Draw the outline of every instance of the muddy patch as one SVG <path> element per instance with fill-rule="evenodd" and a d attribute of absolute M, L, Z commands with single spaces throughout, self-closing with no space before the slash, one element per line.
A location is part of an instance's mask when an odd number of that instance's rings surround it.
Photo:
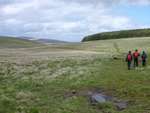
<path fill-rule="evenodd" d="M 65 94 L 65 98 L 76 97 L 83 96 L 87 98 L 87 100 L 91 106 L 96 106 L 100 104 L 103 105 L 103 104 L 105 105 L 107 103 L 112 103 L 113 106 L 115 106 L 115 108 L 119 111 L 126 109 L 128 106 L 128 101 L 127 101 L 120 99 L 119 99 L 108 94 L 106 92 L 102 90 L 91 90 L 83 91 L 85 90 L 79 91 L 73 90 L 70 92 Z"/>
<path fill-rule="evenodd" d="M 103 92 L 90 92 L 90 96 L 89 94 L 88 97 L 90 101 L 91 105 L 95 105 L 100 103 L 101 104 L 109 102 L 113 103 L 113 104 L 117 109 L 118 110 L 123 110 L 127 108 L 128 102 L 123 100 L 117 99 L 116 97 L 110 96 L 106 94 Z"/>

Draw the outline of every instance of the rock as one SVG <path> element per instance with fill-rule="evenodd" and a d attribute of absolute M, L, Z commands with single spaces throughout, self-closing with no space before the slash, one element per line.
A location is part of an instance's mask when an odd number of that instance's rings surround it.
<path fill-rule="evenodd" d="M 104 95 L 101 93 L 95 93 L 89 92 L 90 101 L 92 105 L 95 105 L 99 103 L 104 104 L 102 103 L 108 102 L 112 102 L 115 107 L 116 105 L 116 107 L 119 111 L 123 110 L 127 108 L 127 102 L 125 101 L 120 100 L 114 97 L 109 96 L 105 95 Z"/>
<path fill-rule="evenodd" d="M 91 98 L 90 99 L 92 104 L 98 103 L 102 103 L 106 102 L 105 96 L 101 94 L 95 94 L 91 95 Z"/>
<path fill-rule="evenodd" d="M 115 107 L 116 106 L 118 110 L 123 110 L 127 108 L 127 102 L 117 102 L 119 103 L 115 103 Z"/>

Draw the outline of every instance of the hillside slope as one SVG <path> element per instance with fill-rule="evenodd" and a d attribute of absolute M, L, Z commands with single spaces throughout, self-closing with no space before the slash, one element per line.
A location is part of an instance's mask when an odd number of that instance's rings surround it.
<path fill-rule="evenodd" d="M 68 42 L 62 41 L 51 39 L 36 39 L 38 40 L 34 40 L 41 43 L 66 43 Z"/>
<path fill-rule="evenodd" d="M 21 36 L 18 38 L 22 39 L 31 40 L 41 43 L 45 43 L 43 44 L 47 43 L 45 44 L 52 43 L 56 43 L 54 44 L 59 43 L 67 43 L 69 42 L 58 40 L 46 38 L 38 38 L 38 39 L 34 37 L 29 37 Z"/>
<path fill-rule="evenodd" d="M 105 32 L 92 35 L 87 36 L 83 38 L 82 42 L 88 41 L 99 40 L 115 39 L 127 38 L 138 37 L 150 37 L 150 29 L 137 29 L 133 30 L 125 30 L 119 31 L 109 32 Z"/>
<path fill-rule="evenodd" d="M 37 42 L 24 39 L 21 39 L 13 37 L 0 36 L 0 48 L 20 48 L 33 47 L 43 45 Z"/>

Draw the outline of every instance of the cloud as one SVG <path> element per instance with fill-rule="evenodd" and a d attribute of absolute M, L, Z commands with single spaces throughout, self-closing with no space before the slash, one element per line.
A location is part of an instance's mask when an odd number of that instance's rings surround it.
<path fill-rule="evenodd" d="M 127 0 L 128 3 L 134 5 L 150 5 L 150 0 Z"/>
<path fill-rule="evenodd" d="M 138 0 L 138 3 L 133 0 L 87 0 L 42 0 L 44 1 L 38 0 L 1 0 L 0 3 L 0 26 L 2 26 L 0 29 L 0 34 L 2 35 L 29 36 L 37 37 L 42 38 L 50 38 L 64 40 L 74 41 L 78 41 L 86 35 L 89 34 L 105 31 L 124 29 L 128 29 L 132 28 L 137 27 L 136 23 L 133 23 L 133 22 L 129 17 L 122 15 L 113 14 L 113 8 L 112 8 L 116 3 L 118 4 L 122 2 L 133 4 L 141 4 L 141 5 L 150 3 L 149 0 Z"/>
<path fill-rule="evenodd" d="M 62 0 L 65 1 L 70 2 L 74 2 L 82 4 L 91 4 L 95 5 L 102 4 L 108 6 L 114 5 L 122 3 L 133 5 L 150 5 L 150 0 Z"/>

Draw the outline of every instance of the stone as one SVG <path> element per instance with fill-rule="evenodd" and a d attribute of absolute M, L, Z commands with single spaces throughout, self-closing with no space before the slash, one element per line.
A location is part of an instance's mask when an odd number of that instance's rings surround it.
<path fill-rule="evenodd" d="M 102 103 L 106 102 L 105 96 L 101 94 L 94 94 L 92 95 L 91 96 L 91 101 L 92 105 L 94 103 Z"/>

